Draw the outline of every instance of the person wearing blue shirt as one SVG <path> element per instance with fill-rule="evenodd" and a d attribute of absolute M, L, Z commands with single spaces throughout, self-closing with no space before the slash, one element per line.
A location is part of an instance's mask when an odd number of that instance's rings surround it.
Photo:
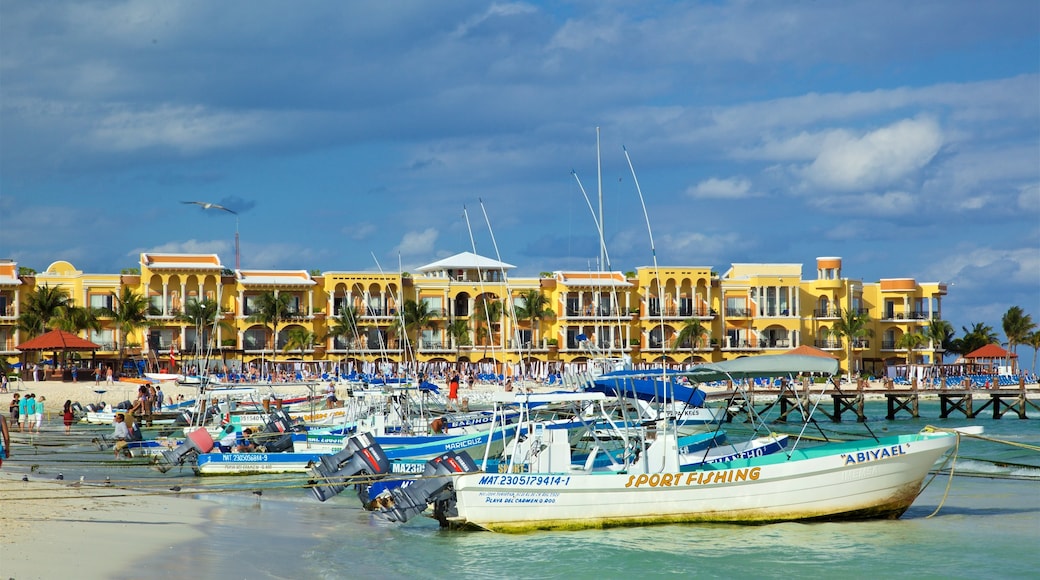
<path fill-rule="evenodd" d="M 22 398 L 18 401 L 18 426 L 19 432 L 22 432 L 24 426 L 28 419 L 27 405 L 28 403 L 28 394 L 26 397 Z"/>
<path fill-rule="evenodd" d="M 26 405 L 25 410 L 27 432 L 33 432 L 33 423 L 36 413 L 36 406 L 37 406 L 34 393 L 30 393 L 24 400 Z"/>

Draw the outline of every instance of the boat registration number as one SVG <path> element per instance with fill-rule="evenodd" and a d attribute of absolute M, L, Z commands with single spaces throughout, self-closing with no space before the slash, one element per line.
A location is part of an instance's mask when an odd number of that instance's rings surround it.
<path fill-rule="evenodd" d="M 268 454 L 244 453 L 226 453 L 220 455 L 222 462 L 264 462 L 268 460 Z"/>
<path fill-rule="evenodd" d="M 571 478 L 568 476 L 552 475 L 516 475 L 512 474 L 492 475 L 481 476 L 478 485 L 524 486 L 567 486 Z"/>

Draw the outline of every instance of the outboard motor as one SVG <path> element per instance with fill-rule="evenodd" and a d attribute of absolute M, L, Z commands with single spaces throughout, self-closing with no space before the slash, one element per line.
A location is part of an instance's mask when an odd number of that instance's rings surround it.
<path fill-rule="evenodd" d="M 310 473 L 325 483 L 311 486 L 311 490 L 317 499 L 323 502 L 345 490 L 347 478 L 360 474 L 377 475 L 390 473 L 390 463 L 385 453 L 370 434 L 361 434 L 348 439 L 344 449 L 336 454 L 321 456 L 317 464 L 311 466 Z"/>
<path fill-rule="evenodd" d="M 293 450 L 292 434 L 293 430 L 293 422 L 287 412 L 281 409 L 277 409 L 268 414 L 268 419 L 263 428 L 253 435 L 251 442 L 258 447 L 262 447 L 267 452 L 275 453 Z"/>
<path fill-rule="evenodd" d="M 155 456 L 155 467 L 164 474 L 175 466 L 182 465 L 189 461 L 195 462 L 200 454 L 210 452 L 215 444 L 209 433 L 204 429 L 200 428 L 189 434 L 185 443 L 172 450 L 163 451 L 161 455 Z"/>
<path fill-rule="evenodd" d="M 192 414 L 190 410 L 184 410 L 179 413 L 175 419 L 174 425 L 183 427 L 184 426 L 188 426 L 192 424 Z"/>
<path fill-rule="evenodd" d="M 444 527 L 447 523 L 446 518 L 456 515 L 451 474 L 476 472 L 480 469 L 467 452 L 457 453 L 450 451 L 428 461 L 421 478 L 411 485 L 392 489 L 375 502 L 374 510 L 382 513 L 391 521 L 404 522 L 425 511 L 429 504 L 436 503 L 435 515 Z"/>

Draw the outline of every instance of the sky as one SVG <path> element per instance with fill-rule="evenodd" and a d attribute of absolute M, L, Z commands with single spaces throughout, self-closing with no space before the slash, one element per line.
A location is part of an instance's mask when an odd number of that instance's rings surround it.
<path fill-rule="evenodd" d="M 650 264 L 708 266 L 724 273 L 731 263 L 801 263 L 805 280 L 815 278 L 815 257 L 842 256 L 844 276 L 869 281 L 898 277 L 949 284 L 942 315 L 958 329 L 982 321 L 1002 335 L 1000 316 L 1015 304 L 1040 321 L 1040 2 L 1026 1 L 675 1 L 471 2 L 61 1 L 0 3 L 0 256 L 40 271 L 61 259 L 88 273 L 112 273 L 138 265 L 140 252 L 214 252 L 233 268 L 235 230 L 240 231 L 242 268 L 404 272 L 458 252 L 471 251 L 516 265 L 511 276 L 599 268 L 598 193 L 602 188 L 604 237 L 612 270 L 626 271 Z M 181 201 L 218 202 L 238 214 L 207 210 Z M 597 126 L 600 132 L 601 189 L 597 171 Z"/>

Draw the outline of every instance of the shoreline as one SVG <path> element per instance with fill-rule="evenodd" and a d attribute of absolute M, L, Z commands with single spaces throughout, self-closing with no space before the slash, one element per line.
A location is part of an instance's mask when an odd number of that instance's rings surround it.
<path fill-rule="evenodd" d="M 203 536 L 209 504 L 192 496 L 174 497 L 167 494 L 154 494 L 118 487 L 104 487 L 30 478 L 28 482 L 21 481 L 21 473 L 0 471 L 0 526 L 4 531 L 0 544 L 0 575 L 6 578 L 138 578 L 143 576 L 137 566 L 154 561 L 174 548 Z"/>

